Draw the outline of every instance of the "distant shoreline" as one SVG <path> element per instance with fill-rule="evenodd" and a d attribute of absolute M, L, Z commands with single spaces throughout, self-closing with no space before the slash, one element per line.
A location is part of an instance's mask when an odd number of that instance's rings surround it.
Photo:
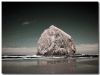
<path fill-rule="evenodd" d="M 76 55 L 68 56 L 45 56 L 33 55 L 3 55 L 2 58 L 3 60 L 8 59 L 28 59 L 41 58 L 62 58 L 75 57 L 90 57 L 91 58 L 98 57 L 100 56 L 95 54 L 93 55 L 81 54 L 74 54 Z"/>

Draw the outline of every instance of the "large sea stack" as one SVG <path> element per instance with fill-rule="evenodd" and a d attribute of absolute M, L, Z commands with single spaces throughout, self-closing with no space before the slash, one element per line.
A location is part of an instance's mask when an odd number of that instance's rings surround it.
<path fill-rule="evenodd" d="M 62 30 L 58 28 L 53 25 L 52 24 L 49 28 L 45 29 L 43 33 L 42 32 L 41 36 L 38 41 L 37 55 L 50 56 L 57 56 L 70 55 L 74 55 L 76 51 L 75 45 L 72 38 L 69 34 L 66 33 Z"/>

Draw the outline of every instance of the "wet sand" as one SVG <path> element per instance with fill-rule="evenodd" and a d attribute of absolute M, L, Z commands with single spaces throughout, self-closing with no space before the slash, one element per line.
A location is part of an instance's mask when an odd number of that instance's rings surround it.
<path fill-rule="evenodd" d="M 65 58 L 67 59 L 63 58 L 58 58 L 60 59 L 34 59 L 28 60 L 30 59 L 26 60 L 3 60 L 2 63 L 2 70 L 3 74 L 98 74 L 98 69 L 99 71 L 98 66 L 99 68 L 98 63 L 98 58 Z"/>

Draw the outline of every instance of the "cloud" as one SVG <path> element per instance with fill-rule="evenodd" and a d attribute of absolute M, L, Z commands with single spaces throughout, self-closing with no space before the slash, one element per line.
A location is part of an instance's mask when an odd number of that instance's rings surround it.
<path fill-rule="evenodd" d="M 36 47 L 32 48 L 26 48 L 22 47 L 24 48 L 2 48 L 2 54 L 5 55 L 31 55 L 36 54 L 37 50 L 37 48 Z M 99 52 L 98 44 L 78 44 L 77 46 L 76 44 L 76 49 L 77 49 L 76 53 L 87 54 L 98 54 L 99 53 L 98 50 Z"/>
<path fill-rule="evenodd" d="M 99 47 L 97 43 L 93 44 L 82 44 L 76 45 L 77 51 L 77 53 L 81 53 L 90 54 L 98 54 L 99 52 Z"/>
<path fill-rule="evenodd" d="M 30 22 L 28 21 L 24 21 L 23 23 L 22 21 L 22 26 L 25 26 L 30 24 Z"/>
<path fill-rule="evenodd" d="M 2 48 L 2 54 L 5 55 L 31 55 L 36 54 L 37 50 L 35 46 L 34 48 Z"/>

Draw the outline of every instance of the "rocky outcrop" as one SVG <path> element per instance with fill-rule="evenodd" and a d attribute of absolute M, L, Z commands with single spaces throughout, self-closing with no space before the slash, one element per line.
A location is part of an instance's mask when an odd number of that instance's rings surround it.
<path fill-rule="evenodd" d="M 71 36 L 60 29 L 56 27 L 54 25 L 50 26 L 47 30 L 46 28 L 43 33 L 42 32 L 41 36 L 38 41 L 37 55 L 51 56 L 55 55 L 59 56 L 66 55 L 73 55 L 76 51 L 75 45 Z"/>

